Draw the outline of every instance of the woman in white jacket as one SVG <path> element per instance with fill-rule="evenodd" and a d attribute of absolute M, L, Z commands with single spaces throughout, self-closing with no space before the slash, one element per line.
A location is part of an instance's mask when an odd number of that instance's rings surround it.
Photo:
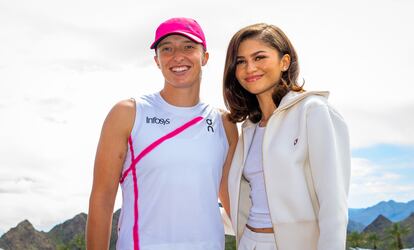
<path fill-rule="evenodd" d="M 230 119 L 235 122 L 243 122 L 241 134 L 229 173 L 228 182 L 231 218 L 239 250 L 317 250 L 341 250 L 345 248 L 347 221 L 347 201 L 350 177 L 350 158 L 349 137 L 347 127 L 343 119 L 327 102 L 328 92 L 305 91 L 298 83 L 299 68 L 297 55 L 289 39 L 277 26 L 265 24 L 255 24 L 242 29 L 235 34 L 229 44 L 226 59 L 224 77 L 224 96 L 226 105 L 230 112 Z"/>

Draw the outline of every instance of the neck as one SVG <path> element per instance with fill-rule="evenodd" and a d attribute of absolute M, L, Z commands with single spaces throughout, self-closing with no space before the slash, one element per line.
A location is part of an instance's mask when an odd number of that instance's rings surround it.
<path fill-rule="evenodd" d="M 257 97 L 261 111 L 262 111 L 262 118 L 260 124 L 261 126 L 265 126 L 267 123 L 267 121 L 273 113 L 276 108 L 277 108 L 273 101 L 272 96 L 271 94 L 267 94 L 265 95 L 257 95 Z"/>
<path fill-rule="evenodd" d="M 179 107 L 190 107 L 194 106 L 199 103 L 200 99 L 199 94 L 199 87 L 195 88 L 176 88 L 172 87 L 167 84 L 166 84 L 160 93 L 164 100 L 170 104 Z"/>

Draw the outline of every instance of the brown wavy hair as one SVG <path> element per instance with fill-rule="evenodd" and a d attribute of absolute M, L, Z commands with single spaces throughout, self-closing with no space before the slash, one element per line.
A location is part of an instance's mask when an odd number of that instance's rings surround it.
<path fill-rule="evenodd" d="M 297 54 L 293 46 L 288 38 L 281 29 L 273 25 L 262 23 L 258 23 L 243 28 L 236 33 L 232 38 L 228 46 L 225 64 L 223 80 L 223 93 L 225 105 L 230 110 L 229 119 L 233 122 L 241 122 L 248 119 L 254 123 L 259 122 L 262 117 L 262 113 L 257 99 L 255 95 L 250 93 L 241 86 L 235 75 L 237 54 L 240 44 L 247 39 L 256 39 L 265 43 L 279 52 L 280 58 L 287 54 L 290 56 L 290 65 L 287 71 L 282 72 L 281 78 L 278 84 L 275 86 L 272 98 L 277 108 L 282 98 L 290 91 L 295 91 L 300 92 L 304 91 L 303 84 L 299 85 L 297 81 L 299 73 L 299 67 Z"/>

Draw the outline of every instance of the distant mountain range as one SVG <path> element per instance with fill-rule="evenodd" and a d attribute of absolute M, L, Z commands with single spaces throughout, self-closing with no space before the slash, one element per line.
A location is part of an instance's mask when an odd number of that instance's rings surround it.
<path fill-rule="evenodd" d="M 0 249 L 8 250 L 31 249 L 35 250 L 37 249 L 48 250 L 56 249 L 60 250 L 75 249 L 85 249 L 79 246 L 84 246 L 85 242 L 84 236 L 87 217 L 86 213 L 81 213 L 59 225 L 55 226 L 48 232 L 37 231 L 29 221 L 25 220 L 21 222 L 15 227 L 11 229 L 0 237 Z M 391 226 L 393 222 L 400 222 L 401 225 L 410 229 L 409 234 L 405 236 L 404 242 L 409 245 L 414 246 L 414 200 L 406 203 L 396 202 L 392 200 L 385 202 L 381 202 L 371 207 L 360 209 L 349 209 L 349 215 L 348 232 L 356 231 L 366 233 L 375 233 L 381 238 L 386 237 L 385 230 Z M 120 210 L 118 210 L 113 214 L 112 228 L 112 232 L 110 244 L 110 250 L 115 249 L 117 237 L 116 231 Z"/>
<path fill-rule="evenodd" d="M 354 231 L 361 232 L 369 225 L 373 223 L 379 216 L 383 216 L 392 223 L 393 222 L 399 222 L 409 217 L 414 211 L 414 200 L 405 203 L 401 202 L 395 202 L 393 199 L 388 201 L 383 201 L 373 206 L 366 208 L 358 208 L 360 209 L 350 208 L 349 210 L 349 214 L 348 231 L 350 232 Z"/>
<path fill-rule="evenodd" d="M 355 209 L 351 208 L 349 210 L 349 220 L 366 226 L 373 222 L 379 215 L 383 215 L 391 221 L 396 222 L 406 219 L 410 214 L 414 212 L 414 200 L 410 201 L 406 203 L 398 202 L 391 200 L 388 201 L 383 201 L 373 206 L 366 208 Z"/>

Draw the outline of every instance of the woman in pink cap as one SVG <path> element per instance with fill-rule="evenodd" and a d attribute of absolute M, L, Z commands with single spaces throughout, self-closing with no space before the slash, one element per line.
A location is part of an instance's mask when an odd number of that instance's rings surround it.
<path fill-rule="evenodd" d="M 327 102 L 328 92 L 305 91 L 298 81 L 299 69 L 298 58 L 293 46 L 284 32 L 274 25 L 262 24 L 255 24 L 242 29 L 233 36 L 228 47 L 224 75 L 224 94 L 225 102 L 231 113 L 230 117 L 233 122 L 243 122 L 241 137 L 236 148 L 229 175 L 230 212 L 239 250 L 345 250 L 347 219 L 347 200 L 350 176 L 350 158 L 349 137 L 347 127 L 342 117 Z"/>
<path fill-rule="evenodd" d="M 225 192 L 228 168 L 237 140 L 237 129 L 234 123 L 229 121 L 226 114 L 202 102 L 199 96 L 202 68 L 207 63 L 209 56 L 203 31 L 195 20 L 187 18 L 173 18 L 164 22 L 157 28 L 154 41 L 150 48 L 155 50 L 155 61 L 164 78 L 164 88 L 159 92 L 120 102 L 114 106 L 104 122 L 95 160 L 93 188 L 91 192 L 87 228 L 87 249 L 92 250 L 108 249 L 112 216 L 118 185 L 122 188 L 123 202 L 117 230 L 118 238 L 115 248 L 122 250 L 224 250 L 224 236 L 223 225 L 217 200 L 219 193 L 223 201 L 227 200 Z"/>

